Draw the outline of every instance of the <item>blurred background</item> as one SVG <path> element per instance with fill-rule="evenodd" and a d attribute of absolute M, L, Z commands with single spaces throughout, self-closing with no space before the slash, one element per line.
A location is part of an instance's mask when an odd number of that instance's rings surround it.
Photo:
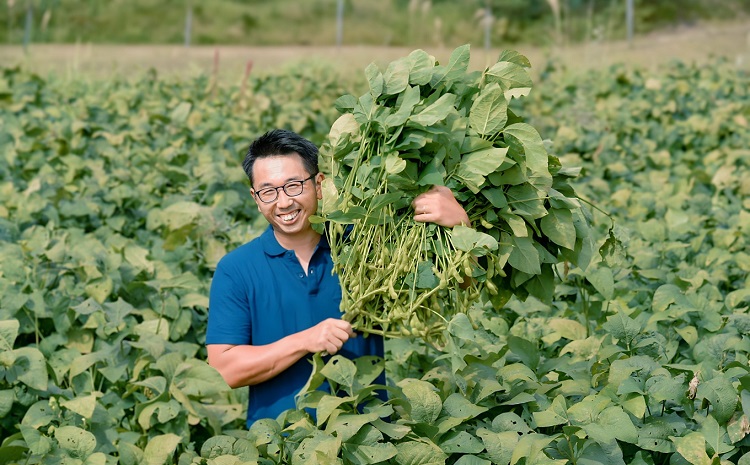
<path fill-rule="evenodd" d="M 211 70 L 221 62 L 222 69 L 240 75 L 249 60 L 260 70 L 303 59 L 326 60 L 334 64 L 359 68 L 373 61 L 385 62 L 402 55 L 406 49 L 423 48 L 440 58 L 458 45 L 471 42 L 473 50 L 485 50 L 485 55 L 472 54 L 477 66 L 495 58 L 497 50 L 508 48 L 520 50 L 534 61 L 559 59 L 583 69 L 619 61 L 648 65 L 673 57 L 685 60 L 701 60 L 714 55 L 726 56 L 742 66 L 750 59 L 750 0 L 316 0 L 214 0 L 210 2 L 191 0 L 0 0 L 0 30 L 5 29 L 0 45 L 0 60 L 5 66 L 20 63 L 40 71 L 75 71 L 97 75 L 146 68 L 180 73 Z"/>

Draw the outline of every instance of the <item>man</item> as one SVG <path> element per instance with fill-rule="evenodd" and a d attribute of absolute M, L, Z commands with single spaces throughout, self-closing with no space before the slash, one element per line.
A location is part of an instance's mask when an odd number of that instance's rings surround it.
<path fill-rule="evenodd" d="M 337 276 L 332 274 L 333 266 L 327 241 L 311 227 L 309 218 L 316 213 L 318 200 L 322 198 L 321 185 L 324 175 L 318 171 L 318 151 L 314 144 L 290 130 L 272 130 L 257 139 L 249 146 L 243 167 L 251 183 L 251 194 L 269 226 L 261 236 L 229 253 L 218 263 L 211 286 L 206 340 L 209 363 L 214 366 L 232 388 L 250 386 L 247 426 L 261 418 L 275 418 L 284 411 L 295 407 L 294 398 L 309 378 L 311 371 L 310 356 L 316 352 L 339 353 L 351 359 L 366 355 L 383 356 L 383 342 L 381 337 L 357 337 L 350 324 L 340 318 L 341 291 Z M 448 188 L 438 186 L 414 199 L 415 220 L 435 223 L 450 227 L 470 221 Z"/>

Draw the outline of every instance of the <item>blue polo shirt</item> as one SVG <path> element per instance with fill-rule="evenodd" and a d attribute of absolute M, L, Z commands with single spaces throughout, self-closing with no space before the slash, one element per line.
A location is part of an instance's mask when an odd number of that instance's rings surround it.
<path fill-rule="evenodd" d="M 257 345 L 269 344 L 291 334 L 307 329 L 328 318 L 341 318 L 340 304 L 341 292 L 338 276 L 332 273 L 333 265 L 327 240 L 322 237 L 311 258 L 306 275 L 293 251 L 281 247 L 270 225 L 261 236 L 227 254 L 219 261 L 211 283 L 206 344 Z M 296 408 L 294 397 L 306 383 L 312 371 L 311 353 L 271 380 L 249 387 L 248 414 L 247 427 L 260 418 L 275 418 L 285 410 Z M 383 341 L 381 337 L 360 335 L 347 341 L 338 353 L 351 359 L 366 355 L 383 356 Z"/>

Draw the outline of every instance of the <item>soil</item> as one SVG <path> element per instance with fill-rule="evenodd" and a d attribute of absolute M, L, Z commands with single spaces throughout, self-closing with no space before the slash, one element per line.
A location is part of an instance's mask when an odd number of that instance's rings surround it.
<path fill-rule="evenodd" d="M 413 48 L 401 48 L 368 46 L 320 47 L 284 46 L 268 47 L 220 46 L 134 45 L 61 44 L 32 44 L 26 54 L 21 46 L 0 46 L 0 66 L 22 65 L 42 75 L 53 74 L 64 77 L 77 78 L 86 77 L 101 78 L 124 73 L 135 76 L 153 67 L 160 75 L 179 75 L 216 72 L 222 82 L 237 83 L 243 78 L 248 61 L 252 61 L 254 74 L 272 71 L 291 63 L 310 60 L 349 71 L 360 72 L 371 62 L 384 65 L 396 58 L 407 55 Z M 574 72 L 621 63 L 631 66 L 654 67 L 673 58 L 688 62 L 703 63 L 718 55 L 736 63 L 739 68 L 750 69 L 750 24 L 746 22 L 730 23 L 693 25 L 636 37 L 632 41 L 598 42 L 594 41 L 572 45 L 558 45 L 545 48 L 517 45 L 507 47 L 518 51 L 530 58 L 533 72 L 551 59 Z M 494 62 L 504 46 L 487 50 L 477 45 L 472 47 L 472 68 L 480 69 Z M 445 63 L 452 49 L 426 46 L 424 50 Z"/>

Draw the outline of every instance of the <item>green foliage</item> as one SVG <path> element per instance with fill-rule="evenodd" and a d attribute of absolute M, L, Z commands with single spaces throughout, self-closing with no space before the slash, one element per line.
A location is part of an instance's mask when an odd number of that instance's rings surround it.
<path fill-rule="evenodd" d="M 183 44 L 187 9 L 192 6 L 192 44 L 289 45 L 335 45 L 337 38 L 337 0 L 276 0 L 272 2 L 252 0 L 214 0 L 210 3 L 187 0 L 132 0 L 127 2 L 82 0 L 15 0 L 0 3 L 0 25 L 4 26 L 3 42 L 22 44 L 28 4 L 32 6 L 31 42 L 52 43 L 90 42 L 104 44 Z M 464 0 L 460 2 L 441 0 L 424 1 L 406 0 L 345 0 L 343 42 L 350 45 L 401 46 L 455 46 L 465 43 L 482 44 L 484 31 L 481 15 L 487 4 L 492 8 L 494 19 L 490 32 L 493 44 L 523 43 L 548 44 L 561 38 L 556 36 L 553 10 L 547 0 Z M 750 13 L 750 6 L 745 0 L 683 0 L 678 3 L 670 0 L 637 0 L 635 4 L 637 32 L 649 32 L 659 28 L 712 19 L 734 19 Z M 624 35 L 624 2 L 581 0 L 559 0 L 563 20 L 562 29 L 566 41 L 622 39 Z"/>
<path fill-rule="evenodd" d="M 319 359 L 299 407 L 244 429 L 244 390 L 230 391 L 206 363 L 203 348 L 208 285 L 215 259 L 260 231 L 239 163 L 246 142 L 274 124 L 296 129 L 322 144 L 337 115 L 332 102 L 357 85 L 320 71 L 296 69 L 280 75 L 252 79 L 247 90 L 214 88 L 209 80 L 163 81 L 152 75 L 133 82 L 113 81 L 96 83 L 47 81 L 19 70 L 3 69 L 0 84 L 0 463 L 155 464 L 295 463 L 606 464 L 750 464 L 750 351 L 749 162 L 750 83 L 747 75 L 720 60 L 705 68 L 673 62 L 653 72 L 616 67 L 584 76 L 549 69 L 520 109 L 512 98 L 509 111 L 526 116 L 565 167 L 583 167 L 571 187 L 612 219 L 593 209 L 589 216 L 600 251 L 587 269 L 557 264 L 553 300 L 510 298 L 502 308 L 484 299 L 447 322 L 443 351 L 410 339 L 389 340 L 386 360 Z M 370 384 L 384 366 L 390 382 L 385 387 Z M 541 231 L 552 236 L 560 218 L 550 217 Z"/>
<path fill-rule="evenodd" d="M 468 71 L 470 46 L 456 47 L 445 65 L 437 64 L 435 58 L 420 49 L 389 64 L 383 73 L 374 65 L 366 69 L 369 90 L 358 98 L 348 94 L 337 100 L 341 113 L 321 151 L 331 169 L 321 220 L 328 220 L 328 234 L 332 258 L 343 288 L 341 310 L 356 330 L 394 337 L 413 335 L 432 340 L 439 339 L 447 321 L 481 298 L 490 299 L 499 306 L 513 294 L 524 301 L 528 295 L 548 302 L 554 293 L 554 266 L 568 259 L 585 270 L 592 253 L 594 241 L 579 201 L 569 183 L 574 171 L 562 168 L 558 159 L 547 151 L 539 133 L 516 113 L 508 110 L 509 102 L 532 91 L 527 58 L 513 51 L 502 52 L 497 62 L 480 73 Z M 471 225 L 448 228 L 415 222 L 411 201 L 434 185 L 447 186 L 467 212 Z"/>

